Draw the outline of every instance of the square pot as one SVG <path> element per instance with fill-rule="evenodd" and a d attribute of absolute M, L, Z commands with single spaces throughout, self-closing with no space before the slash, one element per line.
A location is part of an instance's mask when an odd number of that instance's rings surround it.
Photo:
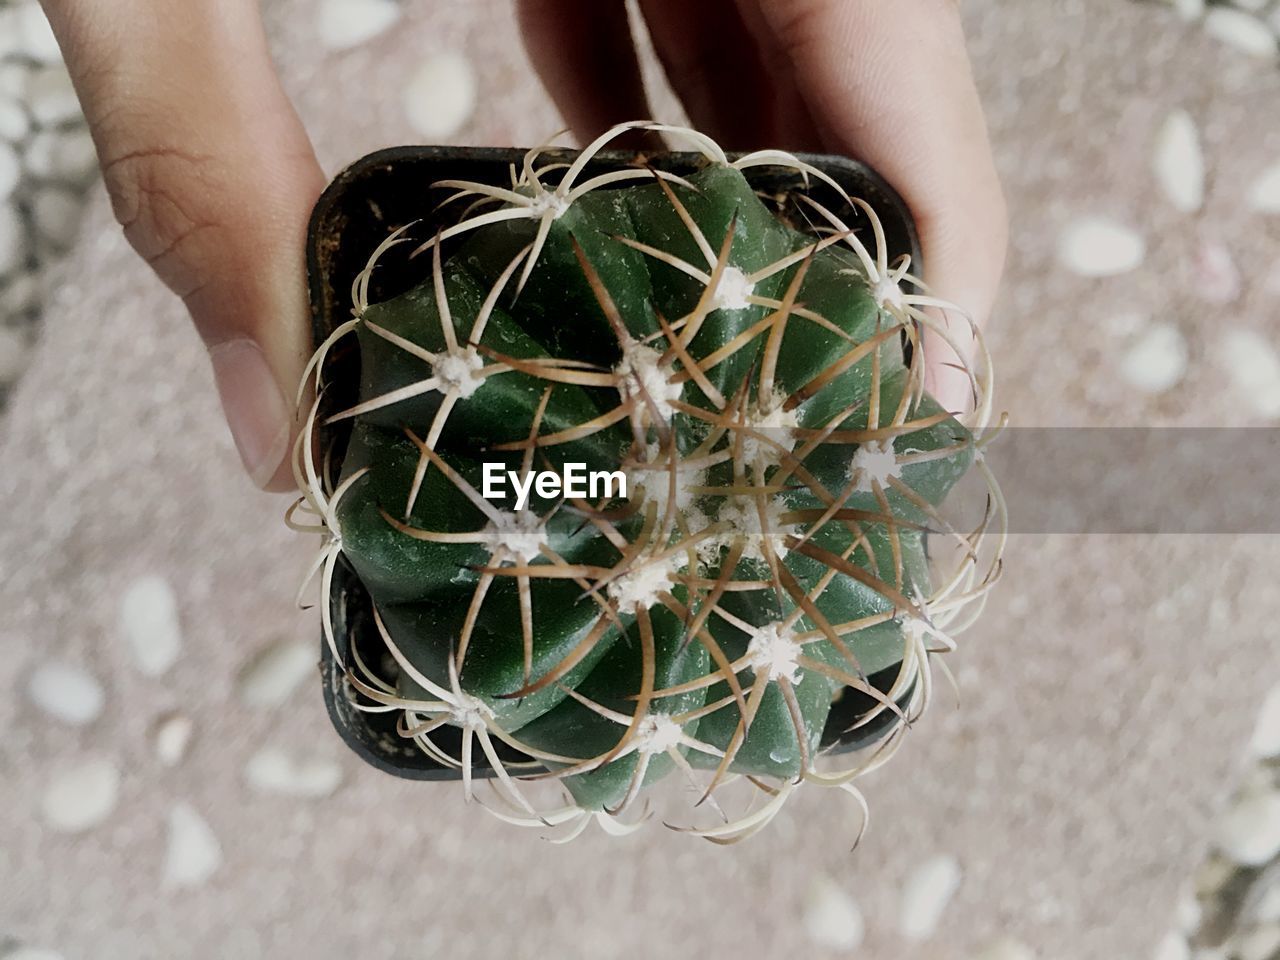
<path fill-rule="evenodd" d="M 307 259 L 314 343 L 322 343 L 337 325 L 350 318 L 352 281 L 364 268 L 370 253 L 392 230 L 415 220 L 414 236 L 425 237 L 456 222 L 464 205 L 437 206 L 442 197 L 431 185 L 453 178 L 509 186 L 511 165 L 519 169 L 525 150 L 498 148 L 407 146 L 380 150 L 357 161 L 336 176 L 316 204 L 309 226 Z M 436 762 L 411 741 L 396 734 L 396 713 L 369 713 L 352 708 L 342 669 L 321 637 L 322 690 L 329 715 L 342 740 L 368 763 L 398 777 L 421 780 L 459 780 L 461 772 Z M 880 176 L 861 163 L 839 156 L 801 154 L 797 157 L 831 177 L 850 195 L 867 201 L 883 222 L 890 262 L 906 253 L 919 271 L 920 249 L 914 225 L 905 204 Z M 382 643 L 373 622 L 369 595 L 344 558 L 339 558 L 329 603 L 339 653 L 346 657 L 353 645 L 371 657 L 382 656 Z M 886 711 L 866 726 L 850 729 L 876 701 L 848 689 L 833 707 L 821 743 L 835 752 L 853 752 L 878 741 L 896 719 Z M 359 378 L 359 356 L 353 339 L 331 352 L 325 364 L 331 386 L 323 396 L 319 419 L 352 405 Z M 390 257 L 380 262 L 369 283 L 369 303 L 393 298 L 424 281 L 422 260 L 405 263 Z M 779 198 L 788 212 L 804 216 L 794 203 L 785 207 L 787 192 L 801 182 L 797 172 L 773 167 L 753 167 L 743 173 L 762 196 Z M 647 165 L 684 176 L 706 165 L 701 154 L 674 152 L 644 155 Z M 586 177 L 635 166 L 639 157 L 631 151 L 603 151 L 585 167 Z M 322 445 L 334 451 L 334 472 L 338 470 L 350 422 L 320 427 Z M 814 179 L 807 192 L 838 212 L 844 201 L 828 186 Z M 456 756 L 462 732 L 446 726 L 432 734 L 443 750 Z M 571 161 L 577 151 L 548 149 L 541 156 L 546 162 Z M 886 691 L 897 673 L 892 668 L 868 679 Z M 474 776 L 493 775 L 485 756 L 472 758 Z M 502 760 L 517 762 L 526 758 L 504 744 L 496 744 Z M 900 702 L 904 706 L 914 691 L 910 689 Z"/>

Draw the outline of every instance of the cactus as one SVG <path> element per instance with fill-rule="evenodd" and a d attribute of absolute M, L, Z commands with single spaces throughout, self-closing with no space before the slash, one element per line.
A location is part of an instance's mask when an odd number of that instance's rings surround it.
<path fill-rule="evenodd" d="M 706 136 L 653 124 L 621 124 L 567 164 L 541 166 L 535 149 L 508 186 L 444 181 L 460 219 L 413 247 L 423 283 L 386 303 L 368 303 L 371 271 L 414 231 L 402 226 L 374 251 L 353 289 L 352 315 L 318 348 L 303 384 L 317 396 L 294 460 L 303 495 L 289 521 L 326 537 L 318 560 L 325 634 L 337 658 L 327 596 L 341 555 L 369 592 L 378 633 L 394 666 L 350 659 L 346 694 L 359 709 L 399 712 L 399 731 L 440 763 L 458 769 L 469 799 L 478 750 L 496 777 L 491 808 L 510 822 L 580 829 L 593 819 L 615 834 L 639 825 L 643 788 L 670 774 L 690 780 L 719 817 L 714 825 L 679 827 L 723 843 L 755 833 L 803 782 L 839 787 L 859 798 L 853 778 L 888 755 L 930 699 L 930 658 L 951 649 L 1000 572 L 981 540 L 999 522 L 1003 502 L 980 453 L 991 432 L 990 359 L 967 371 L 977 405 L 964 425 L 923 391 L 925 330 L 951 341 L 959 311 L 927 294 L 906 260 L 890 264 L 876 212 L 855 197 L 835 211 L 808 196 L 802 184 L 826 175 L 788 154 L 769 150 L 731 160 Z M 587 161 L 618 134 L 637 127 L 686 135 L 707 161 L 687 178 L 639 165 L 588 178 Z M 851 769 L 831 770 L 822 738 L 834 702 L 863 697 L 858 724 L 889 720 L 889 734 Z M 937 508 L 950 488 L 975 464 L 991 484 L 990 511 L 976 531 L 955 530 Z M 358 402 L 320 417 L 331 349 L 349 336 L 359 343 Z M 794 171 L 802 224 L 754 192 L 743 172 L 764 164 Z M 600 480 L 597 490 L 515 492 L 536 471 L 562 475 L 576 468 Z M 313 436 L 318 421 L 350 429 L 339 471 Z M 738 818 L 727 815 L 715 799 L 734 781 L 763 801 Z M 564 805 L 540 811 L 528 798 L 534 780 L 557 781 Z M 926 539 L 955 553 L 955 566 L 932 586 Z M 446 724 L 462 729 L 460 756 L 448 755 L 431 736 Z"/>

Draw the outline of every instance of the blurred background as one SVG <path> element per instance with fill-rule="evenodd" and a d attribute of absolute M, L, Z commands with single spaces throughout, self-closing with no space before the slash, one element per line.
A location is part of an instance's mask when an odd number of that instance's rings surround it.
<path fill-rule="evenodd" d="M 125 958 L 786 956 L 1003 960 L 1113 958 L 1272 960 L 1280 956 L 1280 544 L 1274 536 L 1015 535 L 996 599 L 948 662 L 959 682 L 960 704 L 941 696 L 890 766 L 862 781 L 873 812 L 869 833 L 850 854 L 859 815 L 830 796 L 800 795 L 767 832 L 727 850 L 676 836 L 657 824 L 621 841 L 594 833 L 557 847 L 464 805 L 456 785 L 403 784 L 362 765 L 337 741 L 320 704 L 315 618 L 291 606 L 307 549 L 282 527 L 285 500 L 255 493 L 240 472 L 200 346 L 179 305 L 130 252 L 111 216 L 66 71 L 36 3 L 0 1 L 0 691 L 0 959 L 26 960 Z M 1002 380 L 998 403 L 1022 426 L 1275 426 L 1280 412 L 1280 3 L 1110 0 L 969 0 L 964 8 L 975 67 L 1013 217 L 1008 279 L 989 334 Z M 330 174 L 369 150 L 396 143 L 532 145 L 562 126 L 523 56 L 509 0 L 269 0 L 264 6 L 278 64 Z M 681 117 L 650 57 L 648 73 L 667 120 Z"/>

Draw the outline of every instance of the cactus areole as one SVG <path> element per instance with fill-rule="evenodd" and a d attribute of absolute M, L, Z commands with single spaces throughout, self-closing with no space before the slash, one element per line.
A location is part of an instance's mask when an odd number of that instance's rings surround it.
<path fill-rule="evenodd" d="M 731 158 L 704 135 L 647 123 L 618 126 L 582 151 L 397 150 L 369 157 L 339 177 L 317 209 L 310 250 L 317 347 L 302 388 L 308 422 L 294 459 L 302 493 L 288 521 L 324 539 L 318 560 L 328 699 L 337 725 L 367 759 L 408 777 L 461 779 L 464 792 L 511 822 L 575 834 L 592 821 L 617 834 L 644 822 L 653 785 L 667 777 L 677 788 L 660 793 L 686 812 L 665 822 L 721 843 L 758 831 L 804 783 L 840 788 L 862 802 L 852 781 L 888 756 L 931 699 L 931 662 L 972 619 L 999 571 L 1003 502 L 982 456 L 991 408 L 991 367 L 971 322 L 928 293 L 913 271 L 910 224 L 884 183 L 849 161 L 765 151 Z M 949 342 L 966 361 L 972 411 L 954 417 L 923 390 L 926 352 Z M 948 491 L 972 468 L 989 482 L 989 509 L 978 529 L 956 530 L 939 508 Z M 646 157 L 603 150 L 616 135 L 640 125 L 684 139 L 696 151 Z"/>

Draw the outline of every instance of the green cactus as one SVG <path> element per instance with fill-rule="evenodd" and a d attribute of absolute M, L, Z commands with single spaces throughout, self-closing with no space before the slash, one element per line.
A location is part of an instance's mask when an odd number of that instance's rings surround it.
<path fill-rule="evenodd" d="M 696 781 L 703 797 L 735 778 L 767 792 L 769 802 L 747 817 L 695 832 L 719 840 L 735 840 L 761 827 L 800 781 L 847 786 L 856 771 L 820 773 L 822 737 L 833 702 L 855 690 L 872 699 L 863 721 L 893 712 L 892 744 L 929 699 L 929 656 L 951 647 L 950 625 L 995 582 L 999 562 L 978 563 L 981 530 L 953 531 L 936 507 L 980 455 L 991 404 L 988 377 L 969 374 L 979 405 L 967 428 L 923 392 L 924 330 L 947 331 L 903 263 L 889 264 L 876 214 L 860 200 L 834 212 L 796 190 L 816 226 L 791 224 L 754 192 L 743 171 L 766 163 L 822 177 L 792 156 L 771 151 L 729 162 L 714 143 L 691 132 L 708 163 L 686 178 L 639 167 L 584 180 L 584 164 L 625 124 L 591 145 L 568 170 L 539 171 L 534 150 L 513 188 L 448 181 L 454 204 L 472 204 L 457 224 L 420 244 L 423 284 L 385 303 L 367 303 L 368 279 L 378 260 L 409 235 L 400 230 L 374 252 L 354 291 L 353 316 L 319 349 L 307 376 L 323 386 L 331 345 L 354 333 L 361 365 L 358 403 L 325 418 L 351 427 L 339 476 L 308 441 L 297 447 L 303 508 L 318 515 L 326 594 L 338 554 L 343 554 L 372 597 L 378 630 L 398 668 L 347 663 L 352 698 L 369 708 L 402 710 L 401 732 L 441 762 L 461 768 L 469 797 L 475 749 L 495 768 L 506 818 L 537 825 L 596 819 L 615 829 L 644 787 L 673 772 Z M 563 475 L 570 468 L 595 477 L 596 487 L 571 496 L 531 487 L 523 504 L 513 488 L 539 471 Z M 570 798 L 563 810 L 537 814 L 520 779 L 558 779 Z M 957 569 L 932 587 L 925 536 L 959 545 Z M 448 756 L 431 739 L 444 724 L 464 730 L 462 756 Z M 503 765 L 496 741 L 529 759 Z M 875 674 L 895 677 L 885 692 L 867 681 Z"/>

